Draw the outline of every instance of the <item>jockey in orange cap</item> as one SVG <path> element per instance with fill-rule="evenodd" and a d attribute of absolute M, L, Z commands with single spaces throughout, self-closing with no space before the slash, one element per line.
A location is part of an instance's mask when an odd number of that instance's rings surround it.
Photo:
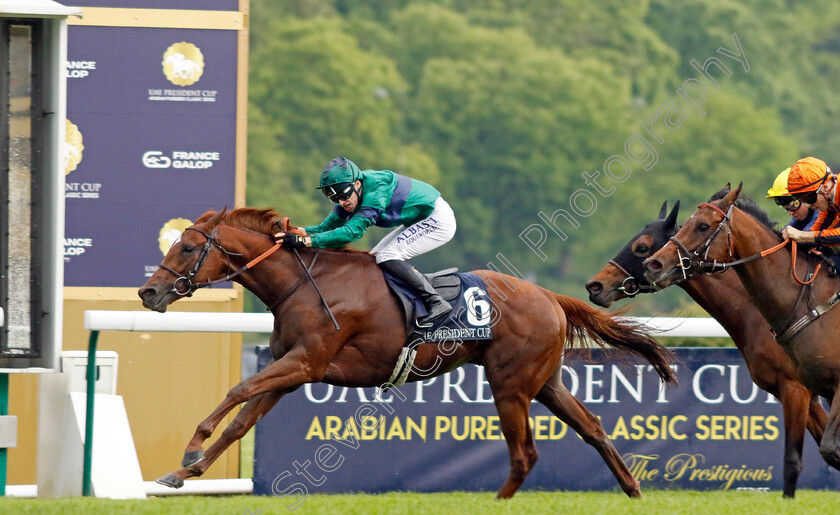
<path fill-rule="evenodd" d="M 811 157 L 806 157 L 798 161 L 791 167 L 787 183 L 787 190 L 793 198 L 813 207 L 819 211 L 819 216 L 810 231 L 801 231 L 789 226 L 785 227 L 781 234 L 785 237 L 796 241 L 807 242 L 813 242 L 819 245 L 838 246 L 840 242 L 840 197 L 837 193 L 838 181 L 824 161 Z"/>

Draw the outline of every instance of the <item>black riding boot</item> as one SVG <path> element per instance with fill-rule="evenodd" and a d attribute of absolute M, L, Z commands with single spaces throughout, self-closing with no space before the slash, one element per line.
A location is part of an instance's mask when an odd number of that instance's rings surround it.
<path fill-rule="evenodd" d="M 416 322 L 419 325 L 425 326 L 441 316 L 446 314 L 451 311 L 452 306 L 436 292 L 426 277 L 414 267 L 405 261 L 395 260 L 389 260 L 378 264 L 381 268 L 397 277 L 419 294 L 427 309 L 428 314 L 424 317 Z"/>

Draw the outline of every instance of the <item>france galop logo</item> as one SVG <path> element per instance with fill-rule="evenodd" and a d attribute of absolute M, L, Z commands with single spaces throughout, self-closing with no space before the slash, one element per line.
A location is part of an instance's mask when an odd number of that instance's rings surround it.
<path fill-rule="evenodd" d="M 203 74 L 204 66 L 204 58 L 202 53 L 198 47 L 191 43 L 181 41 L 171 45 L 164 53 L 162 62 L 163 72 L 167 79 L 174 84 L 181 86 L 186 86 L 191 85 L 198 81 Z"/>
<path fill-rule="evenodd" d="M 164 256 L 166 255 L 173 244 L 178 241 L 181 235 L 186 228 L 191 226 L 194 224 L 190 220 L 182 218 L 174 218 L 176 219 L 171 219 L 164 224 L 159 233 L 159 246 L 160 250 Z"/>
<path fill-rule="evenodd" d="M 66 131 L 64 151 L 64 166 L 66 175 L 75 170 L 82 159 L 84 147 L 83 142 L 83 137 L 77 126 L 68 120 L 66 120 Z"/>

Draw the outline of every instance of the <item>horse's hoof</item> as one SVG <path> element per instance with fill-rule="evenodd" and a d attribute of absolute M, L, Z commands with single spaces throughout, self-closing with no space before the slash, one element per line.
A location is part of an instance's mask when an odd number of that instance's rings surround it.
<path fill-rule="evenodd" d="M 182 467 L 189 468 L 195 465 L 201 461 L 204 457 L 204 449 L 197 449 L 199 450 L 186 451 L 182 460 Z"/>
<path fill-rule="evenodd" d="M 155 483 L 168 487 L 177 489 L 183 487 L 184 481 L 173 474 L 170 473 L 157 479 Z"/>

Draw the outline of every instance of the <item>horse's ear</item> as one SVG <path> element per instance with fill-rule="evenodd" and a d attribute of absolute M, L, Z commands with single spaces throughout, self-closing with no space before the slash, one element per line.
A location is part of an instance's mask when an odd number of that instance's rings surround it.
<path fill-rule="evenodd" d="M 668 200 L 664 201 L 661 207 L 658 217 L 660 220 L 665 218 L 667 213 L 667 201 Z"/>
<path fill-rule="evenodd" d="M 667 218 L 665 224 L 667 229 L 671 229 L 676 226 L 678 213 L 679 213 L 680 203 L 678 199 L 673 208 Z"/>
<path fill-rule="evenodd" d="M 741 182 L 736 189 L 729 192 L 725 195 L 724 200 L 730 205 L 734 203 L 738 198 L 741 192 L 743 183 Z"/>
<path fill-rule="evenodd" d="M 224 218 L 227 212 L 227 207 L 225 206 L 221 212 L 217 212 L 215 213 L 210 217 L 208 221 L 213 222 L 211 223 L 218 224 Z"/>
<path fill-rule="evenodd" d="M 290 225 L 290 217 L 281 217 L 280 219 L 274 221 L 275 229 L 276 232 L 281 232 L 293 234 L 298 234 L 302 236 L 305 234 L 302 228 L 296 226 Z"/>

